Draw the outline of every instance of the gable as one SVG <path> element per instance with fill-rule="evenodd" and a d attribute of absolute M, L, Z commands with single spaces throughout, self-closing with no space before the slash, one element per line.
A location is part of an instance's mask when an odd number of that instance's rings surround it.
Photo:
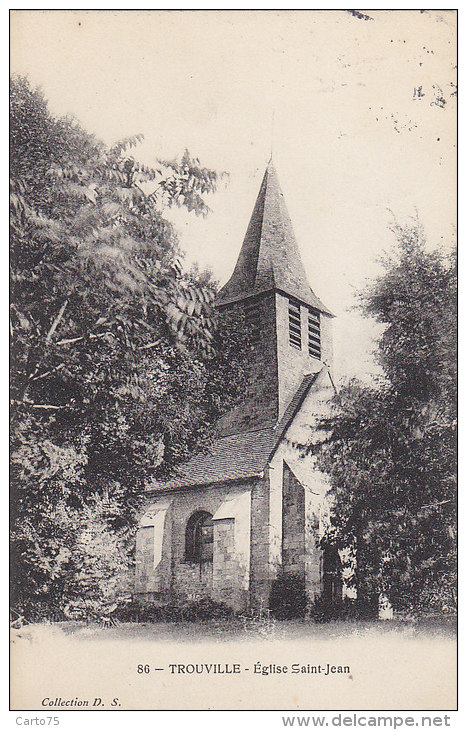
<path fill-rule="evenodd" d="M 303 382 L 294 400 L 298 401 L 293 415 L 285 426 L 274 451 L 270 465 L 275 471 L 284 461 L 305 488 L 310 489 L 317 499 L 319 495 L 324 495 L 329 489 L 329 478 L 317 468 L 315 455 L 303 451 L 300 447 L 310 443 L 315 443 L 324 437 L 325 433 L 319 426 L 323 417 L 331 414 L 331 400 L 335 393 L 335 389 L 331 377 L 327 368 L 323 368 L 319 373 L 315 375 L 308 388 L 303 388 Z M 304 391 L 299 401 L 298 394 L 300 390 Z"/>
<path fill-rule="evenodd" d="M 303 445 L 311 441 L 315 443 L 325 435 L 323 430 L 319 426 L 323 418 L 331 415 L 331 401 L 336 392 L 331 376 L 327 368 L 323 368 L 320 372 L 315 375 L 311 386 L 307 389 L 283 433 L 283 439 L 288 443 Z"/>

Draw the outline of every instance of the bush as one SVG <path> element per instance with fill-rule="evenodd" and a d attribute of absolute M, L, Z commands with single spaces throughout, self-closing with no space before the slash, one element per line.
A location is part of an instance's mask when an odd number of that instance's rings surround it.
<path fill-rule="evenodd" d="M 26 623 L 58 622 L 68 618 L 61 607 L 52 608 L 48 602 L 35 600 L 37 596 L 32 596 L 31 601 L 24 600 L 20 603 L 10 609 L 11 615 L 14 618 L 22 617 Z"/>
<path fill-rule="evenodd" d="M 192 602 L 189 603 L 184 610 L 184 615 L 182 620 L 192 621 L 229 618 L 233 616 L 234 612 L 232 608 L 221 602 L 217 602 L 209 598 L 205 598 L 198 601 Z"/>
<path fill-rule="evenodd" d="M 307 598 L 304 578 L 293 574 L 281 574 L 272 584 L 269 604 L 272 615 L 279 620 L 303 617 L 305 615 L 307 604 Z"/>
<path fill-rule="evenodd" d="M 346 598 L 339 600 L 335 599 L 331 600 L 324 596 L 318 596 L 314 601 L 311 607 L 310 616 L 315 622 L 320 623 L 335 620 L 341 620 L 376 619 L 378 614 L 378 605 L 376 600 L 357 600 Z"/>
<path fill-rule="evenodd" d="M 195 601 L 183 601 L 173 602 L 162 605 L 134 600 L 118 608 L 115 613 L 115 618 L 124 622 L 174 622 L 185 621 L 190 622 L 231 618 L 234 614 L 233 609 L 225 604 L 206 597 Z"/>

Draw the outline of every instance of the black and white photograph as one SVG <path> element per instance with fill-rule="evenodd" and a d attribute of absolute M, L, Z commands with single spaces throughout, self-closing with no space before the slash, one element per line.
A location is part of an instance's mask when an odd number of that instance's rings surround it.
<path fill-rule="evenodd" d="M 330 718 L 321 724 L 345 726 L 352 712 L 397 712 L 428 713 L 446 727 L 457 703 L 457 10 L 86 10 L 10 10 L 10 709 L 43 713 L 152 710 L 262 710 Z"/>

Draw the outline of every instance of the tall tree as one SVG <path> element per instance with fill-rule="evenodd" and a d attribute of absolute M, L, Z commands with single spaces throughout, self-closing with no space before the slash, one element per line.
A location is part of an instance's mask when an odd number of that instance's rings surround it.
<path fill-rule="evenodd" d="M 84 565 L 93 566 L 82 535 L 94 513 L 94 533 L 102 544 L 107 543 L 109 564 L 117 565 L 116 549 L 124 565 L 124 544 L 145 483 L 155 475 L 165 475 L 210 437 L 210 426 L 236 395 L 241 368 L 234 365 L 242 348 L 216 326 L 211 304 L 215 290 L 211 283 L 184 271 L 176 234 L 163 213 L 168 206 L 184 206 L 197 214 L 207 214 L 206 194 L 214 192 L 219 176 L 185 153 L 179 161 L 142 165 L 130 154 L 141 137 L 132 137 L 108 148 L 88 134 L 72 119 L 54 119 L 42 94 L 21 77 L 11 79 L 11 337 L 13 600 L 17 603 L 64 606 L 79 595 Z M 96 580 L 86 588 L 97 595 L 107 580 Z"/>
<path fill-rule="evenodd" d="M 362 310 L 386 326 L 378 346 L 378 358 L 385 375 L 376 387 L 368 388 L 354 380 L 338 394 L 334 415 L 327 423 L 330 435 L 320 454 L 321 465 L 331 476 L 333 505 L 331 525 L 326 540 L 342 547 L 352 545 L 356 556 L 356 567 L 353 576 L 361 602 L 382 593 L 388 596 L 395 608 L 411 608 L 452 606 L 455 601 L 456 563 L 456 274 L 454 257 L 445 257 L 438 251 L 428 251 L 421 226 L 417 224 L 394 227 L 398 242 L 397 254 L 385 260 L 385 271 L 361 297 Z"/>

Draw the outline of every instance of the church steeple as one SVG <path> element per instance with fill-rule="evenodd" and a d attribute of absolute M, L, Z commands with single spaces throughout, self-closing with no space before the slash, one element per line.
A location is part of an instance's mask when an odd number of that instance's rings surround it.
<path fill-rule="evenodd" d="M 220 291 L 216 300 L 219 311 L 243 310 L 245 324 L 251 336 L 246 387 L 242 401 L 219 420 L 218 429 L 220 434 L 237 433 L 277 425 L 306 379 L 332 363 L 331 313 L 314 293 L 309 286 L 290 219 L 272 160 L 266 170 L 234 271 L 230 279 Z"/>
<path fill-rule="evenodd" d="M 319 311 L 330 314 L 329 311 L 313 292 L 308 283 L 290 218 L 274 165 L 271 158 L 264 174 L 261 186 L 234 271 L 231 277 L 219 293 L 217 300 L 218 305 L 230 303 L 265 292 L 275 290 L 291 296 Z"/>

